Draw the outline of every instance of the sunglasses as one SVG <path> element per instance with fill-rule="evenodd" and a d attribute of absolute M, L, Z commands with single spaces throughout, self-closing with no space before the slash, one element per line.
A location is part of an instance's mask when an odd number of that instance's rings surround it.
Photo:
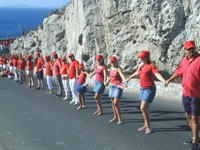
<path fill-rule="evenodd" d="M 184 50 L 190 51 L 195 50 L 195 48 L 188 48 L 190 49 L 186 49 Z"/>

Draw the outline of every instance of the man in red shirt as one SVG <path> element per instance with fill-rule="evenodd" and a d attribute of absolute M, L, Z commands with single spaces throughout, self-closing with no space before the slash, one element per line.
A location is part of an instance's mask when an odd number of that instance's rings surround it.
<path fill-rule="evenodd" d="M 25 82 L 25 72 L 26 62 L 24 58 L 23 59 L 22 54 L 19 54 L 19 59 L 17 63 L 18 64 L 19 74 L 20 81 L 19 84 L 22 84 L 22 82 Z"/>
<path fill-rule="evenodd" d="M 74 103 L 74 105 L 77 105 L 79 102 L 78 92 L 76 90 L 78 83 L 79 67 L 79 62 L 75 59 L 74 54 L 70 53 L 68 54 L 70 55 L 68 55 L 70 59 L 69 74 L 69 84 L 72 94 L 72 101 L 68 102 L 71 104 Z"/>
<path fill-rule="evenodd" d="M 52 55 L 54 59 L 53 72 L 55 77 L 55 81 L 57 86 L 57 95 L 56 93 L 55 97 L 61 97 L 62 95 L 62 81 L 60 72 L 61 68 L 61 64 L 62 66 L 60 59 L 58 57 L 57 53 L 54 52 Z"/>
<path fill-rule="evenodd" d="M 37 66 L 36 73 L 38 81 L 38 85 L 36 89 L 37 90 L 41 89 L 44 90 L 43 79 L 43 71 L 44 61 L 42 57 L 41 57 L 39 52 L 37 52 L 36 55 L 38 59 L 37 62 Z"/>
<path fill-rule="evenodd" d="M 183 92 L 182 101 L 186 115 L 188 121 L 193 134 L 193 138 L 191 138 L 187 141 L 184 142 L 184 144 L 191 144 L 191 150 L 198 150 L 199 146 L 198 144 L 199 142 L 199 126 L 200 106 L 200 54 L 197 53 L 194 41 L 186 41 L 184 45 L 185 52 L 187 55 L 181 62 L 180 66 L 179 67 L 175 72 L 172 77 L 165 82 L 165 86 L 169 86 L 167 85 L 173 80 L 181 76 L 184 79 L 182 80 Z"/>

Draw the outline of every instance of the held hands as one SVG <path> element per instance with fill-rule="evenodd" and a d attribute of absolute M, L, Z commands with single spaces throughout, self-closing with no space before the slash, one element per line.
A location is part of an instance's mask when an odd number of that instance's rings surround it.
<path fill-rule="evenodd" d="M 167 80 L 164 82 L 166 88 L 167 86 L 168 88 L 168 86 L 170 82 L 171 81 Z"/>
<path fill-rule="evenodd" d="M 109 82 L 104 82 L 104 84 L 107 88 L 109 83 Z"/>

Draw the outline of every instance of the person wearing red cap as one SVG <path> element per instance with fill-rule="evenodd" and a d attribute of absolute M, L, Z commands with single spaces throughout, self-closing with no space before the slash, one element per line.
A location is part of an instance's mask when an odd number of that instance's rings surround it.
<path fill-rule="evenodd" d="M 75 106 L 76 105 L 80 102 L 79 101 L 78 92 L 76 90 L 78 82 L 78 78 L 77 78 L 79 74 L 79 62 L 75 59 L 74 54 L 70 53 L 69 52 L 68 56 L 70 60 L 69 73 L 69 83 L 72 94 L 72 100 L 68 103 L 72 104 L 73 102 Z"/>
<path fill-rule="evenodd" d="M 85 97 L 84 93 L 87 92 L 87 88 L 86 79 L 88 75 L 88 74 L 85 70 L 85 68 L 83 64 L 81 64 L 80 63 L 79 68 L 81 72 L 79 76 L 77 77 L 79 78 L 78 83 L 76 90 L 78 92 L 79 98 L 79 102 L 80 106 L 76 109 L 78 110 L 86 108 L 85 107 Z"/>
<path fill-rule="evenodd" d="M 196 47 L 194 41 L 188 41 L 184 43 L 184 48 L 186 55 L 187 56 L 183 58 L 180 65 L 173 75 L 166 81 L 165 86 L 169 86 L 167 85 L 173 80 L 179 77 L 182 77 L 182 83 L 183 91 L 182 102 L 188 122 L 193 134 L 193 138 L 191 138 L 187 141 L 184 142 L 184 144 L 191 144 L 191 150 L 197 150 L 199 147 L 198 142 L 199 144 L 199 126 L 200 106 L 200 54 L 197 52 Z"/>
<path fill-rule="evenodd" d="M 54 72 L 53 72 L 55 77 L 55 81 L 57 86 L 57 95 L 56 93 L 55 97 L 61 97 L 62 95 L 62 81 L 60 72 L 62 64 L 61 63 L 60 59 L 59 59 L 57 54 L 55 51 L 52 55 L 54 59 L 54 63 L 53 68 Z"/>
<path fill-rule="evenodd" d="M 46 74 L 47 83 L 49 90 L 49 91 L 45 93 L 50 95 L 53 94 L 53 88 L 51 80 L 53 75 L 53 73 L 52 69 L 53 71 L 52 67 L 53 69 L 52 62 L 50 59 L 50 56 L 45 56 L 46 66 L 46 71 L 45 76 Z"/>
<path fill-rule="evenodd" d="M 109 91 L 109 98 L 111 98 L 112 106 L 114 114 L 114 118 L 109 121 L 112 122 L 119 120 L 118 121 L 118 125 L 123 124 L 121 117 L 121 113 L 120 109 L 119 104 L 120 99 L 123 92 L 123 89 L 117 87 L 122 83 L 122 80 L 127 81 L 125 76 L 121 68 L 118 64 L 116 57 L 110 57 L 111 67 L 112 65 L 110 72 L 110 78 L 106 84 L 107 86 L 110 82 Z"/>
<path fill-rule="evenodd" d="M 19 81 L 18 68 L 18 57 L 14 55 L 13 58 L 12 62 L 13 60 L 14 69 L 14 75 L 15 73 L 14 78 L 15 76 L 14 80 L 18 82 Z"/>
<path fill-rule="evenodd" d="M 3 59 L 1 55 L 0 57 L 0 72 L 2 75 L 3 71 L 3 64 L 2 59 Z"/>
<path fill-rule="evenodd" d="M 34 69 L 34 62 L 32 61 L 32 57 L 33 56 L 29 55 L 27 57 L 28 62 L 27 63 L 27 73 L 29 81 L 28 88 L 35 86 L 34 85 L 33 71 Z M 33 82 L 33 86 L 32 84 Z"/>
<path fill-rule="evenodd" d="M 65 93 L 65 96 L 63 100 L 65 101 L 69 99 L 69 90 L 70 92 L 69 85 L 69 77 L 68 79 L 69 64 L 67 62 L 66 57 L 62 57 L 61 59 L 62 63 L 61 74 L 62 78 L 62 82 Z"/>
<path fill-rule="evenodd" d="M 154 62 L 151 60 L 149 51 L 142 51 L 138 58 L 140 58 L 143 63 L 143 64 L 139 69 L 139 70 L 132 74 L 127 80 L 128 81 L 133 78 L 137 76 L 140 76 L 140 84 L 141 86 L 139 99 L 141 100 L 141 104 L 140 108 L 144 118 L 145 124 L 144 126 L 138 129 L 138 131 L 142 131 L 146 130 L 146 134 L 150 134 L 152 133 L 150 121 L 150 116 L 149 105 L 152 103 L 156 93 L 156 86 L 154 82 L 154 74 L 160 81 L 165 82 L 165 80 L 159 72 Z"/>
<path fill-rule="evenodd" d="M 107 78 L 107 71 L 106 67 L 104 63 L 103 56 L 101 55 L 96 55 L 96 59 L 97 63 L 95 66 L 95 70 L 93 72 L 90 76 L 91 79 L 96 73 L 96 75 L 94 89 L 95 94 L 94 99 L 96 100 L 97 106 L 97 111 L 92 114 L 95 115 L 99 116 L 103 114 L 104 114 L 102 105 L 102 101 L 101 98 L 103 93 L 105 89 L 105 86 Z"/>
<path fill-rule="evenodd" d="M 3 67 L 4 70 L 9 71 L 8 61 L 5 57 L 4 54 L 2 58 L 4 59 L 2 59 Z"/>
<path fill-rule="evenodd" d="M 44 61 L 42 57 L 41 57 L 39 52 L 36 53 L 37 59 L 37 64 L 36 69 L 37 67 L 36 72 L 37 77 L 38 81 L 38 84 L 36 90 L 42 89 L 43 90 L 44 90 L 43 79 L 43 73 Z"/>
<path fill-rule="evenodd" d="M 19 84 L 23 84 L 21 83 L 25 82 L 25 72 L 26 62 L 24 58 L 23 59 L 22 54 L 19 54 L 19 60 L 16 62 L 18 63 L 19 75 L 20 80 Z"/>
<path fill-rule="evenodd" d="M 11 55 L 9 62 L 10 66 L 10 72 L 14 73 L 14 64 L 13 63 L 14 55 Z"/>

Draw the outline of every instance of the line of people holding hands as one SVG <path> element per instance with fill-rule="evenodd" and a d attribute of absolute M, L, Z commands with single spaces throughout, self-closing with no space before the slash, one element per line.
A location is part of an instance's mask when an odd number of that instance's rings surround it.
<path fill-rule="evenodd" d="M 84 93 L 87 92 L 87 88 L 88 84 L 86 80 L 87 77 L 91 79 L 95 74 L 94 91 L 94 98 L 97 104 L 97 109 L 92 115 L 100 116 L 104 114 L 102 103 L 102 94 L 104 93 L 105 87 L 109 85 L 109 98 L 111 99 L 114 116 L 109 122 L 116 122 L 120 125 L 123 124 L 119 103 L 123 92 L 123 89 L 127 87 L 128 82 L 133 78 L 140 76 L 140 85 L 141 85 L 139 98 L 141 101 L 140 109 L 144 118 L 144 126 L 140 127 L 137 131 L 145 131 L 145 134 L 151 134 L 152 130 L 150 120 L 150 114 L 149 105 L 152 103 L 156 93 L 156 86 L 154 82 L 154 76 L 166 86 L 173 80 L 179 77 L 183 77 L 183 96 L 182 100 L 187 119 L 192 130 L 193 137 L 183 143 L 187 144 L 191 144 L 191 150 L 197 150 L 199 146 L 198 144 L 199 140 L 198 132 L 199 126 L 200 104 L 200 56 L 196 50 L 196 47 L 194 41 L 187 41 L 184 45 L 184 49 L 187 56 L 182 61 L 179 67 L 171 78 L 165 80 L 150 57 L 150 51 L 142 51 L 138 57 L 140 58 L 143 64 L 139 69 L 127 78 L 124 74 L 122 69 L 118 64 L 117 58 L 113 56 L 110 59 L 111 69 L 110 67 L 108 76 L 108 69 L 104 63 L 104 59 L 102 55 L 96 55 L 96 64 L 94 70 L 91 74 L 87 73 L 83 64 L 79 64 L 73 53 L 68 53 L 69 65 L 66 58 L 66 57 L 59 58 L 56 52 L 52 53 L 53 62 L 49 55 L 42 58 L 39 52 L 36 53 L 37 58 L 36 73 L 38 82 L 37 85 L 36 90 L 44 90 L 43 77 L 43 67 L 47 68 L 45 73 L 49 91 L 45 94 L 54 94 L 52 83 L 51 81 L 53 76 L 57 87 L 57 92 L 54 97 L 62 97 L 64 88 L 65 97 L 62 99 L 65 101 L 70 99 L 69 93 L 71 90 L 72 96 L 70 103 L 75 105 L 79 104 L 78 110 L 86 108 L 85 103 L 85 97 Z M 34 71 L 34 63 L 31 55 L 27 55 L 27 62 L 19 53 L 19 60 L 15 55 L 11 55 L 10 62 L 10 69 L 6 64 L 4 56 L 0 57 L 0 65 L 3 71 L 10 70 L 14 75 L 14 79 L 21 84 L 25 81 L 25 76 L 27 73 L 29 80 L 28 88 L 35 87 L 33 75 Z"/>

